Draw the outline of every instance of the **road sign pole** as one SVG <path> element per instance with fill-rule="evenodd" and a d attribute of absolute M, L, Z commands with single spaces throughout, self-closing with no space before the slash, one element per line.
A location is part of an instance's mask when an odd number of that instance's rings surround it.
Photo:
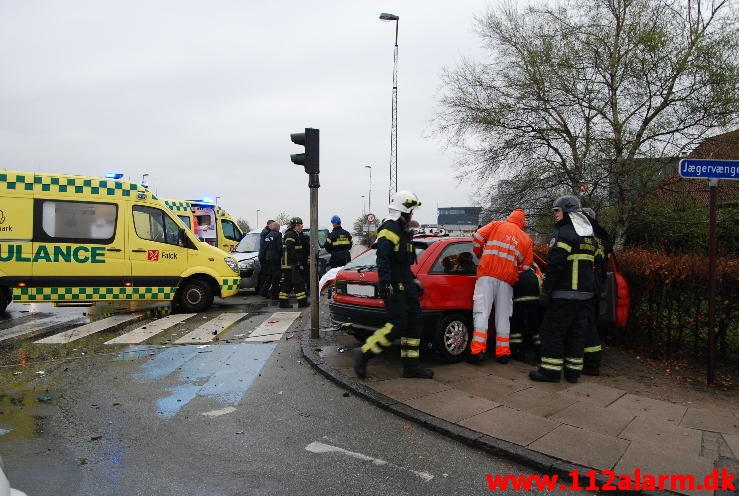
<path fill-rule="evenodd" d="M 716 288 L 716 268 L 717 250 L 716 221 L 717 189 L 718 179 L 709 179 L 710 204 L 709 211 L 709 274 L 708 278 L 709 288 L 708 342 L 707 365 L 707 384 L 713 384 L 715 380 L 715 310 Z"/>

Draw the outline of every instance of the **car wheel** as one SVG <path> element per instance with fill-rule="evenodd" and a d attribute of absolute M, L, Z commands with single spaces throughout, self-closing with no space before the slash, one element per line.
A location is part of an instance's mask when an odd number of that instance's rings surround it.
<path fill-rule="evenodd" d="M 10 290 L 7 288 L 0 288 L 0 314 L 5 312 L 7 307 L 12 300 L 12 296 Z"/>
<path fill-rule="evenodd" d="M 183 283 L 179 290 L 179 301 L 181 308 L 184 312 L 198 312 L 203 311 L 210 307 L 214 298 L 214 293 L 212 288 L 207 282 L 197 279 L 190 279 Z"/>
<path fill-rule="evenodd" d="M 468 351 L 472 333 L 472 329 L 469 323 L 469 319 L 464 314 L 449 314 L 440 320 L 439 324 L 430 344 L 438 359 L 443 362 L 450 363 L 456 362 L 462 360 Z"/>

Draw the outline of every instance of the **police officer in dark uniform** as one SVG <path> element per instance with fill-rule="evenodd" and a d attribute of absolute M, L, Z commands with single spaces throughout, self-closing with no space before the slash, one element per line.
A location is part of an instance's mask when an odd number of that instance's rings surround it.
<path fill-rule="evenodd" d="M 280 224 L 274 220 L 271 225 L 271 230 L 266 236 L 264 240 L 265 252 L 265 262 L 270 278 L 266 283 L 265 291 L 268 291 L 268 295 L 274 302 L 279 299 L 281 275 L 282 235 L 280 232 Z"/>
<path fill-rule="evenodd" d="M 596 288 L 594 273 L 594 262 L 597 245 L 590 222 L 579 210 L 579 200 L 573 196 L 562 196 L 555 201 L 553 207 L 556 220 L 554 237 L 551 241 L 540 299 L 547 306 L 540 331 L 541 353 L 539 368 L 530 372 L 529 377 L 536 381 L 559 382 L 562 370 L 568 382 L 577 382 L 583 368 L 584 342 L 593 311 L 593 299 Z"/>
<path fill-rule="evenodd" d="M 378 292 L 384 303 L 387 322 L 369 337 L 361 347 L 355 350 L 354 369 L 358 377 L 365 378 L 367 374 L 367 362 L 372 358 L 390 346 L 395 338 L 401 337 L 401 360 L 403 364 L 403 378 L 433 378 L 433 371 L 420 367 L 419 360 L 420 336 L 422 325 L 419 298 L 423 288 L 409 267 L 415 262 L 415 252 L 408 229 L 408 224 L 415 208 L 421 205 L 416 195 L 408 191 L 398 191 L 394 195 L 389 206 L 389 218 L 380 226 L 375 245 L 379 284 Z"/>
<path fill-rule="evenodd" d="M 260 272 L 257 287 L 259 294 L 267 298 L 269 297 L 269 292 L 271 277 L 271 268 L 266 260 L 265 253 L 265 238 L 271 231 L 271 224 L 275 221 L 270 219 L 259 235 L 260 241 L 259 240 L 258 260 L 260 264 Z"/>
<path fill-rule="evenodd" d="M 325 250 L 331 254 L 328 265 L 329 268 L 341 267 L 347 264 L 351 260 L 350 250 L 353 245 L 352 239 L 352 235 L 347 231 L 341 227 L 341 220 L 338 215 L 334 215 L 331 219 L 333 229 L 327 237 L 325 244 Z"/>
<path fill-rule="evenodd" d="M 302 256 L 303 254 L 303 260 L 300 272 L 306 287 L 306 294 L 310 296 L 310 267 L 309 263 L 310 255 L 310 236 L 303 232 L 302 230 L 299 234 L 300 242 L 303 247 Z"/>
<path fill-rule="evenodd" d="M 303 241 L 301 237 L 303 225 L 302 219 L 295 217 L 290 220 L 287 231 L 283 235 L 282 243 L 283 249 L 281 267 L 282 272 L 280 294 L 279 292 L 280 308 L 292 308 L 289 299 L 290 292 L 294 290 L 296 298 L 298 302 L 298 307 L 303 307 L 308 306 L 306 290 L 306 285 L 301 272 L 305 262 Z"/>
<path fill-rule="evenodd" d="M 533 349 L 538 363 L 540 345 L 539 330 L 541 319 L 541 309 L 539 301 L 540 297 L 541 276 L 537 266 L 533 266 L 520 273 L 518 281 L 513 288 L 513 313 L 511 319 L 511 325 L 510 342 L 512 358 L 521 361 L 525 360 L 526 350 Z"/>

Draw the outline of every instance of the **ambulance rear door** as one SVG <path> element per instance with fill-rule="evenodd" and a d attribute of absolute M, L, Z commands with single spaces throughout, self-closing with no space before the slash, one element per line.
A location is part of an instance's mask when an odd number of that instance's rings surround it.
<path fill-rule="evenodd" d="M 33 201 L 32 192 L 25 188 L 26 184 L 33 185 L 34 175 L 0 171 L 0 286 L 13 287 L 21 283 L 26 284 L 30 282 L 32 274 L 32 223 Z"/>

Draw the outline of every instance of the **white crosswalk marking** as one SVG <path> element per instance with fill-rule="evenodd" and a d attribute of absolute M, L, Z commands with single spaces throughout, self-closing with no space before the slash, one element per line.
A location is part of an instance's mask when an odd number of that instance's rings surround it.
<path fill-rule="evenodd" d="M 255 342 L 276 341 L 280 339 L 284 333 L 290 326 L 301 314 L 297 312 L 276 312 L 254 330 L 244 341 L 247 342 Z"/>
<path fill-rule="evenodd" d="M 3 331 L 0 341 L 11 339 L 29 333 L 33 333 L 59 324 L 70 323 L 74 322 L 82 318 L 81 316 L 54 316 L 35 320 L 14 326 L 8 329 Z"/>
<path fill-rule="evenodd" d="M 204 343 L 211 342 L 215 336 L 235 323 L 247 315 L 247 313 L 239 312 L 227 312 L 219 315 L 174 342 L 176 344 L 181 344 Z"/>
<path fill-rule="evenodd" d="M 188 319 L 194 315 L 194 313 L 188 314 L 180 314 L 170 315 L 148 323 L 129 332 L 108 341 L 104 344 L 112 345 L 119 344 L 138 344 L 175 325 Z"/>
<path fill-rule="evenodd" d="M 77 328 L 42 339 L 34 342 L 40 344 L 65 344 L 90 335 L 119 325 L 132 320 L 141 318 L 142 314 L 122 314 L 118 315 L 114 315 L 110 317 L 78 327 Z"/>

